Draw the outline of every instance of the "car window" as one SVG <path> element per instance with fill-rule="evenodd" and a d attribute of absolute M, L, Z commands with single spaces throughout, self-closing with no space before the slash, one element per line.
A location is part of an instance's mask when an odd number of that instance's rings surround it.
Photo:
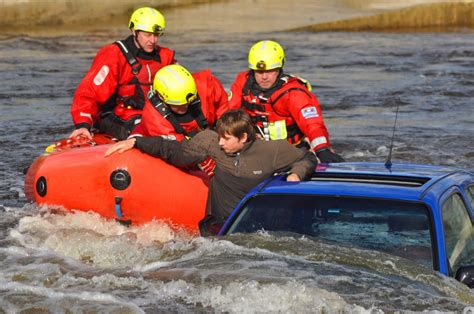
<path fill-rule="evenodd" d="M 471 205 L 471 208 L 474 208 L 474 184 L 473 186 L 469 186 L 466 191 L 467 196 Z"/>
<path fill-rule="evenodd" d="M 451 269 L 454 274 L 461 265 L 474 265 L 474 229 L 465 205 L 460 195 L 458 194 L 453 194 L 445 201 L 442 207 L 443 213 L 443 222 L 446 251 Z"/>
<path fill-rule="evenodd" d="M 300 235 L 304 235 L 326 241 L 348 246 L 381 251 L 413 260 L 432 269 L 433 267 L 432 244 L 428 211 L 422 204 L 389 200 L 367 199 L 343 197 L 325 197 L 309 195 L 260 195 L 248 201 L 240 214 L 231 225 L 228 233 L 265 231 Z"/>

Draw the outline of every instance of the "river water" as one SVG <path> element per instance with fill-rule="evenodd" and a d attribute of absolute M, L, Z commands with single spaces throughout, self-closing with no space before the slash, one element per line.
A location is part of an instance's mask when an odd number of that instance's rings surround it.
<path fill-rule="evenodd" d="M 160 222 L 127 228 L 89 213 L 56 214 L 45 208 L 26 203 L 23 190 L 24 170 L 52 142 L 69 134 L 72 129 L 69 109 L 73 93 L 99 46 L 127 36 L 125 27 L 112 27 L 107 29 L 22 35 L 5 32 L 0 35 L 0 142 L 2 150 L 0 161 L 0 258 L 3 267 L 0 271 L 0 312 L 104 313 L 209 312 L 370 312 L 423 311 L 460 312 L 474 305 L 474 293 L 455 281 L 401 259 L 377 253 L 347 248 L 332 247 L 305 239 L 275 238 L 267 234 L 209 239 L 195 237 Z M 213 25 L 192 23 L 189 19 L 178 24 L 180 17 L 186 12 L 196 20 L 210 21 L 217 12 L 235 12 L 235 1 L 174 9 L 164 11 L 170 22 L 169 31 L 161 43 L 176 50 L 179 62 L 193 71 L 209 67 L 228 89 L 237 72 L 245 68 L 248 48 L 259 39 L 278 40 L 286 50 L 286 71 L 308 79 L 321 103 L 333 145 L 348 161 L 384 161 L 388 152 L 397 105 L 400 110 L 395 134 L 393 160 L 455 166 L 473 170 L 474 108 L 474 43 L 472 30 L 462 28 L 447 32 L 292 32 L 283 30 L 278 22 L 269 25 L 260 21 L 250 33 L 247 26 L 229 19 L 220 32 Z M 366 9 L 329 2 L 338 6 L 342 18 L 368 14 Z M 284 25 L 288 29 L 303 26 L 292 20 Z M 262 1 L 243 1 L 244 5 L 262 5 Z M 301 12 L 303 24 L 310 24 Z M 330 13 L 335 8 L 324 6 Z"/>

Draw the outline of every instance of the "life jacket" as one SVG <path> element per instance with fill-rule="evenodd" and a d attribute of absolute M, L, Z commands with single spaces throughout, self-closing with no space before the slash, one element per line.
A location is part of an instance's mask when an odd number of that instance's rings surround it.
<path fill-rule="evenodd" d="M 120 50 L 130 66 L 130 73 L 122 74 L 131 77 L 126 84 L 120 85 L 111 97 L 102 107 L 102 112 L 108 112 L 113 111 L 115 115 L 125 121 L 140 114 L 145 104 L 147 93 L 151 90 L 155 73 L 161 68 L 174 62 L 174 51 L 163 47 L 157 47 L 157 52 L 148 54 L 138 50 L 135 46 L 133 36 L 129 36 L 126 40 L 116 41 L 115 44 Z"/>
<path fill-rule="evenodd" d="M 265 90 L 259 89 L 254 77 L 250 70 L 243 88 L 241 106 L 250 116 L 253 122 L 256 127 L 256 131 L 263 136 L 265 140 L 287 139 L 291 143 L 298 146 L 303 140 L 305 136 L 298 126 L 293 118 L 289 115 L 282 115 L 275 110 L 275 106 L 280 100 L 284 96 L 290 92 L 295 91 L 303 93 L 309 97 L 314 97 L 309 90 L 309 83 L 303 79 L 286 74 L 282 74 L 272 88 Z"/>
<path fill-rule="evenodd" d="M 149 91 L 148 97 L 153 106 L 172 126 L 176 133 L 184 135 L 185 138 L 190 138 L 194 136 L 199 132 L 209 127 L 208 122 L 203 112 L 201 104 L 201 100 L 198 94 L 196 99 L 189 106 L 186 114 L 182 115 L 174 114 L 161 100 L 153 91 Z"/>

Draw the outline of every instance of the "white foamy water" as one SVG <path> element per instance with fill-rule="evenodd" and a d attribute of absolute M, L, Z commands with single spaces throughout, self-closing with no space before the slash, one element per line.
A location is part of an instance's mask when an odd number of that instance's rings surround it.
<path fill-rule="evenodd" d="M 257 267 L 285 267 L 287 263 L 271 261 L 273 253 L 240 247 L 228 242 L 180 235 L 165 224 L 155 222 L 139 227 L 127 228 L 115 223 L 106 221 L 94 214 L 81 213 L 62 215 L 44 213 L 38 216 L 21 218 L 18 227 L 11 230 L 9 238 L 16 246 L 1 251 L 1 255 L 10 255 L 0 275 L 2 302 L 11 303 L 10 297 L 19 292 L 41 301 L 45 308 L 67 308 L 72 301 L 87 304 L 95 304 L 92 309 L 104 306 L 123 307 L 133 312 L 140 312 L 140 308 L 159 309 L 154 303 L 165 303 L 167 307 L 176 309 L 176 303 L 185 308 L 199 308 L 233 312 L 292 311 L 299 312 L 309 308 L 332 311 L 365 311 L 363 307 L 348 304 L 337 294 L 314 286 L 309 282 L 286 279 L 274 282 L 243 277 L 237 280 L 243 270 L 236 272 L 230 264 L 217 262 L 217 269 L 200 265 L 200 259 L 218 260 L 224 254 L 257 256 L 269 258 L 269 262 L 253 261 L 239 261 L 242 267 L 250 269 Z M 140 295 L 139 299 L 134 298 L 130 302 L 130 290 Z M 154 260 L 168 261 L 158 265 Z M 76 310 L 84 310 L 83 306 L 78 306 Z M 122 295 L 127 290 L 128 298 Z M 145 232 L 147 237 L 140 236 Z M 58 301 L 53 303 L 49 299 Z"/>
<path fill-rule="evenodd" d="M 240 313 L 317 311 L 367 313 L 387 309 L 387 305 L 372 297 L 372 293 L 382 288 L 393 293 L 402 288 L 405 292 L 420 297 L 420 307 L 426 302 L 455 306 L 454 297 L 471 297 L 467 289 L 457 286 L 454 281 L 429 272 L 420 278 L 419 270 L 397 258 L 357 250 L 337 251 L 325 244 L 317 244 L 305 238 L 298 239 L 286 238 L 279 240 L 265 233 L 251 237 L 246 245 L 243 237 L 224 239 L 208 239 L 186 235 L 162 223 L 157 222 L 130 228 L 103 219 L 94 214 L 80 213 L 63 215 L 44 213 L 21 218 L 17 227 L 11 229 L 8 238 L 12 245 L 0 251 L 5 263 L 0 273 L 1 304 L 10 304 L 11 309 L 19 310 L 23 308 L 65 309 L 71 307 L 76 311 L 123 308 L 132 313 L 162 310 L 206 310 Z M 14 307 L 12 301 L 17 292 L 28 296 L 21 307 Z M 332 264 L 338 259 L 352 262 L 348 268 Z M 369 258 L 372 262 L 363 266 L 353 257 L 359 255 L 361 261 Z M 395 308 L 409 300 L 402 296 Z M 364 293 L 365 302 L 359 303 L 359 293 Z M 144 231 L 148 237 L 140 236 Z M 398 279 L 392 282 L 389 277 Z"/>

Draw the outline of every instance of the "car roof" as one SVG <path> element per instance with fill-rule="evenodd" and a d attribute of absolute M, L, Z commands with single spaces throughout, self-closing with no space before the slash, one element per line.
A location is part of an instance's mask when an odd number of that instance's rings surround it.
<path fill-rule="evenodd" d="M 452 167 L 414 164 L 410 163 L 393 163 L 390 167 L 386 167 L 384 163 L 365 162 L 349 163 L 319 164 L 312 176 L 308 181 L 296 183 L 288 182 L 281 178 L 270 180 L 263 184 L 252 192 L 257 193 L 315 194 L 326 195 L 339 195 L 361 197 L 376 197 L 411 201 L 420 200 L 427 195 L 435 191 L 444 190 L 454 185 L 459 185 L 466 182 L 474 182 L 474 174 L 469 171 Z"/>

